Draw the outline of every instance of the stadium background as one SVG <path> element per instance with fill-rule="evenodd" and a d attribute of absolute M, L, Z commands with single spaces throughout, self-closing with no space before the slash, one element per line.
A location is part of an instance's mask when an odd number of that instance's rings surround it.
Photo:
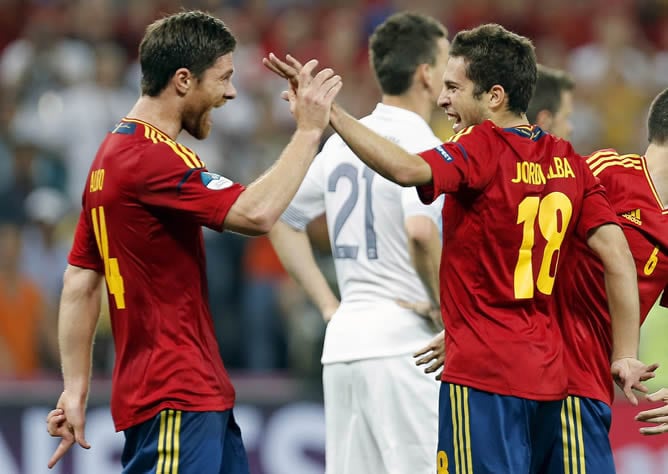
<path fill-rule="evenodd" d="M 0 0 L 0 474 L 41 474 L 55 445 L 45 432 L 44 417 L 61 390 L 55 348 L 56 310 L 62 274 L 88 166 L 104 133 L 128 111 L 138 94 L 137 46 L 146 25 L 157 17 L 184 7 L 206 9 L 225 20 L 240 41 L 235 57 L 238 98 L 215 112 L 213 135 L 202 143 L 184 137 L 211 169 L 247 184 L 274 160 L 294 127 L 286 107 L 278 97 L 284 85 L 263 69 L 260 59 L 266 52 L 291 53 L 302 59 L 316 57 L 342 75 L 345 84 L 339 100 L 357 117 L 368 113 L 380 97 L 367 64 L 366 39 L 375 26 L 393 11 L 410 8 L 437 16 L 452 32 L 492 20 L 533 39 L 541 63 L 570 70 L 577 82 L 573 143 L 583 155 L 601 147 L 614 147 L 621 152 L 643 152 L 646 145 L 645 114 L 651 98 L 668 85 L 668 1 L 496 0 L 326 0 L 175 1 L 171 0 Z M 319 354 L 325 325 L 298 287 L 287 278 L 266 240 L 206 232 L 212 307 L 223 357 L 238 390 L 238 415 L 255 474 L 307 474 L 323 472 L 324 436 Z M 109 376 L 113 355 L 108 323 L 103 316 L 95 348 L 95 376 L 86 436 L 94 448 L 89 452 L 77 449 L 51 473 L 70 474 L 117 472 L 122 436 L 114 433 L 108 412 Z M 668 474 L 668 437 L 642 438 L 632 417 L 636 409 L 622 403 L 615 406 L 613 441 L 619 474 Z M 656 308 L 643 329 L 643 360 L 664 362 L 652 386 L 668 386 L 667 311 Z M 449 125 L 442 114 L 436 114 L 433 125 L 440 137 L 449 136 Z M 325 248 L 318 259 L 331 279 L 331 262 Z M 11 297 L 9 289 L 19 284 L 29 289 L 21 298 Z"/>

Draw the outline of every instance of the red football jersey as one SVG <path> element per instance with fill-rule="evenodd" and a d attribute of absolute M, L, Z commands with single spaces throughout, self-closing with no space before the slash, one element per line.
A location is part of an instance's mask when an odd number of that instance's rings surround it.
<path fill-rule="evenodd" d="M 116 353 L 111 400 L 111 412 L 117 430 L 123 430 L 149 419 L 165 408 L 193 411 L 219 411 L 231 408 L 234 403 L 234 390 L 221 360 L 208 304 L 208 291 L 205 270 L 205 258 L 201 226 L 206 226 L 220 231 L 228 211 L 244 188 L 240 185 L 208 171 L 195 153 L 150 125 L 137 120 L 124 119 L 108 135 L 100 147 L 92 165 L 83 195 L 83 206 L 69 259 L 71 265 L 95 270 L 105 274 Z"/>
<path fill-rule="evenodd" d="M 565 359 L 569 377 L 569 394 L 599 400 L 611 405 L 614 395 L 614 387 L 610 371 L 610 360 L 612 349 L 610 316 L 606 297 L 602 263 L 588 247 L 584 241 L 577 241 L 573 246 L 562 264 L 559 283 L 556 291 L 565 346 Z M 602 150 L 591 155 L 587 161 L 594 175 L 598 177 L 605 188 L 623 229 L 636 263 L 640 300 L 641 324 L 661 293 L 668 285 L 668 211 L 661 202 L 648 173 L 644 157 L 636 155 L 619 155 L 613 150 Z"/>
<path fill-rule="evenodd" d="M 429 202 L 442 193 L 446 193 L 443 215 L 443 251 L 440 271 L 442 312 L 445 329 L 447 354 L 442 380 L 494 393 L 536 400 L 556 400 L 566 397 L 567 377 L 563 360 L 563 343 L 555 315 L 553 288 L 561 251 L 574 232 L 583 237 L 594 228 L 616 220 L 603 188 L 569 143 L 546 133 L 534 125 L 502 129 L 486 121 L 480 125 L 467 128 L 453 137 L 452 141 L 420 154 L 432 168 L 433 183 L 417 188 L 423 200 Z"/>

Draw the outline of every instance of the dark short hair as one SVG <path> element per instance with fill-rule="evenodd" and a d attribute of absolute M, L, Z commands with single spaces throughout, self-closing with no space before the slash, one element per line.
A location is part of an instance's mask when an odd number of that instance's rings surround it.
<path fill-rule="evenodd" d="M 575 87 L 575 83 L 573 79 L 569 74 L 562 70 L 548 67 L 538 63 L 537 73 L 537 79 L 534 93 L 529 103 L 527 111 L 527 116 L 530 123 L 536 123 L 539 111 L 546 110 L 555 115 L 561 106 L 561 101 L 562 93 L 566 91 L 572 91 Z"/>
<path fill-rule="evenodd" d="M 508 109 L 512 112 L 518 114 L 525 113 L 533 93 L 536 81 L 537 69 L 535 50 L 531 41 L 527 38 L 509 31 L 497 24 L 485 24 L 472 29 L 458 32 L 455 36 L 450 47 L 450 57 L 463 57 L 467 63 L 467 76 L 475 85 L 474 96 L 478 97 L 483 93 L 489 91 L 495 85 L 501 85 L 508 96 Z"/>
<path fill-rule="evenodd" d="M 213 65 L 218 58 L 233 51 L 236 46 L 236 40 L 223 21 L 201 11 L 185 11 L 162 18 L 148 26 L 139 48 L 139 56 L 142 74 L 141 85 L 142 94 L 150 96 L 159 95 L 179 68 L 188 68 L 195 77 L 200 78 L 204 71 Z"/>
<path fill-rule="evenodd" d="M 661 145 L 668 143 L 668 89 L 665 89 L 656 96 L 651 105 L 648 117 L 648 139 L 650 143 Z"/>
<path fill-rule="evenodd" d="M 400 95 L 404 93 L 410 88 L 415 71 L 420 64 L 435 65 L 439 50 L 437 42 L 441 38 L 447 38 L 447 31 L 445 27 L 432 17 L 415 13 L 403 12 L 392 15 L 376 28 L 370 38 L 369 49 L 370 62 L 383 93 L 390 95 Z"/>

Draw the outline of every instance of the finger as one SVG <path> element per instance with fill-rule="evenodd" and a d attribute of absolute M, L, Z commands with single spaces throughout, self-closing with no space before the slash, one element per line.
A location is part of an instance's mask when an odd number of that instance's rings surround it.
<path fill-rule="evenodd" d="M 647 387 L 643 384 L 639 382 L 638 382 L 633 385 L 633 389 L 634 389 L 637 391 L 644 393 L 648 393 L 649 391 Z"/>
<path fill-rule="evenodd" d="M 642 420 L 638 420 L 646 423 L 661 424 L 668 423 L 668 416 L 663 415 L 665 416 L 656 416 L 647 418 Z"/>
<path fill-rule="evenodd" d="M 416 358 L 421 356 L 431 351 L 432 350 L 430 346 L 427 346 L 420 349 L 416 352 L 413 355 L 414 358 Z M 416 365 L 419 365 L 417 361 L 416 360 Z"/>
<path fill-rule="evenodd" d="M 283 91 L 280 96 L 282 100 L 289 102 L 290 98 L 289 91 Z"/>
<path fill-rule="evenodd" d="M 646 396 L 646 399 L 650 401 L 655 402 L 664 401 L 665 398 L 668 398 L 668 389 L 664 388 L 662 388 L 656 392 Z"/>
<path fill-rule="evenodd" d="M 47 432 L 53 436 L 59 436 L 58 431 L 62 426 L 66 419 L 65 415 L 53 415 L 47 422 Z"/>
<path fill-rule="evenodd" d="M 308 84 L 312 78 L 314 69 L 318 66 L 318 60 L 312 59 L 307 62 L 301 69 L 298 74 L 300 84 Z M 328 68 L 321 70 L 319 74 L 328 69 Z"/>
<path fill-rule="evenodd" d="M 64 411 L 62 409 L 58 408 L 51 410 L 48 414 L 46 418 L 47 423 L 52 417 L 62 415 L 64 414 Z"/>
<path fill-rule="evenodd" d="M 269 59 L 271 63 L 289 77 L 291 72 L 296 74 L 297 70 L 296 70 L 287 63 L 279 58 L 273 53 L 269 53 Z"/>
<path fill-rule="evenodd" d="M 406 309 L 413 309 L 413 304 L 405 300 L 401 299 L 396 299 L 395 301 L 397 304 L 399 306 Z"/>
<path fill-rule="evenodd" d="M 442 370 L 436 375 L 435 379 L 438 381 L 441 381 L 442 380 L 443 370 Z"/>
<path fill-rule="evenodd" d="M 273 64 L 269 59 L 263 57 L 262 61 L 263 65 L 268 69 L 277 75 L 285 79 L 289 79 L 288 78 L 285 73 L 284 73 Z"/>
<path fill-rule="evenodd" d="M 328 91 L 325 96 L 325 99 L 327 103 L 331 103 L 334 99 L 341 89 L 343 85 L 342 81 L 340 81 L 330 89 Z"/>
<path fill-rule="evenodd" d="M 666 406 L 657 408 L 643 411 L 638 413 L 635 418 L 638 421 L 646 421 L 651 419 L 660 417 L 664 416 L 668 416 L 668 407 Z"/>
<path fill-rule="evenodd" d="M 656 374 L 653 372 L 647 372 L 640 376 L 640 381 L 646 381 L 655 378 Z"/>
<path fill-rule="evenodd" d="M 624 387 L 623 391 L 626 397 L 632 405 L 637 406 L 638 402 L 636 397 L 633 392 L 631 384 L 627 383 L 624 386 Z"/>
<path fill-rule="evenodd" d="M 312 85 L 316 90 L 320 90 L 326 82 L 326 81 L 334 76 L 334 71 L 330 68 L 324 68 L 317 73 L 312 79 Z M 302 74 L 306 71 L 309 62 L 300 72 L 299 80 L 302 84 Z M 309 77 L 311 75 L 309 72 Z"/>
<path fill-rule="evenodd" d="M 651 427 L 643 427 L 639 429 L 639 430 L 641 434 L 650 436 L 651 435 L 656 435 L 668 432 L 668 424 L 664 424 L 659 426 Z"/>
<path fill-rule="evenodd" d="M 442 361 L 436 359 L 430 366 L 425 369 L 425 373 L 432 373 L 438 370 L 443 366 Z"/>
<path fill-rule="evenodd" d="M 286 54 L 286 59 L 287 63 L 297 70 L 300 70 L 303 66 L 298 60 L 291 55 L 290 54 Z"/>
<path fill-rule="evenodd" d="M 436 357 L 433 353 L 429 353 L 416 361 L 416 365 L 419 366 L 426 364 L 436 359 Z"/>
<path fill-rule="evenodd" d="M 656 363 L 652 363 L 654 364 L 649 365 L 647 369 L 645 369 L 649 372 L 650 371 L 652 372 L 658 369 L 660 365 L 661 364 Z"/>
<path fill-rule="evenodd" d="M 69 440 L 63 439 L 59 444 L 49 461 L 47 465 L 49 469 L 53 468 L 55 465 L 64 455 L 71 447 L 74 443 L 74 440 Z"/>

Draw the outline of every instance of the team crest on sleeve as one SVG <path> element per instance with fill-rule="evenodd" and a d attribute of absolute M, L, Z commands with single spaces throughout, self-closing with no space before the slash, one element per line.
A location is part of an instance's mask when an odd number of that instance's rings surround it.
<path fill-rule="evenodd" d="M 218 174 L 209 172 L 201 172 L 201 180 L 205 187 L 212 190 L 221 190 L 229 187 L 233 185 L 233 181 Z"/>
<path fill-rule="evenodd" d="M 448 163 L 453 161 L 455 159 L 442 147 L 444 146 L 440 145 L 435 148 L 435 149 L 442 157 Z"/>

